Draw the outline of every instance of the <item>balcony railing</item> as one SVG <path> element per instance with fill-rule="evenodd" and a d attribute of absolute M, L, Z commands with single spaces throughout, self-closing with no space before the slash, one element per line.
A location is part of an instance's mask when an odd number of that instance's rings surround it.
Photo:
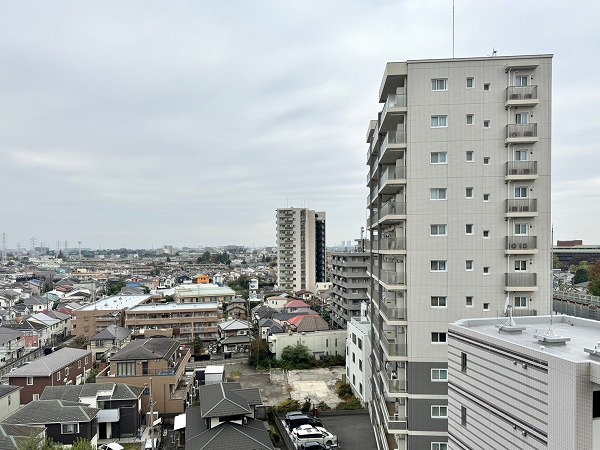
<path fill-rule="evenodd" d="M 402 166 L 397 167 L 388 167 L 384 172 L 381 177 L 379 184 L 379 188 L 383 187 L 384 184 L 389 181 L 403 180 L 406 179 L 406 167 Z"/>
<path fill-rule="evenodd" d="M 404 285 L 406 282 L 406 274 L 403 272 L 381 270 L 380 275 L 380 280 L 384 283 L 390 285 Z"/>
<path fill-rule="evenodd" d="M 385 336 L 382 336 L 381 341 L 386 352 L 390 356 L 407 356 L 407 344 L 398 341 L 394 339 L 389 339 Z"/>
<path fill-rule="evenodd" d="M 378 240 L 372 241 L 372 250 L 406 250 L 406 238 L 402 237 L 397 238 L 383 238 Z"/>
<path fill-rule="evenodd" d="M 520 213 L 537 212 L 537 199 L 507 199 L 505 205 L 506 209 L 505 210 L 506 213 Z"/>
<path fill-rule="evenodd" d="M 387 305 L 384 303 L 379 303 L 379 307 L 384 316 L 389 320 L 403 321 L 407 320 L 407 309 L 405 308 Z"/>
<path fill-rule="evenodd" d="M 386 374 L 384 374 L 384 381 L 386 385 L 387 390 L 390 394 L 401 393 L 405 393 L 407 390 L 407 382 L 404 378 L 403 380 L 399 379 L 394 379 L 388 378 Z"/>
<path fill-rule="evenodd" d="M 537 123 L 528 123 L 526 124 L 510 124 L 506 126 L 506 139 L 532 138 L 537 137 Z"/>
<path fill-rule="evenodd" d="M 388 429 L 391 430 L 406 430 L 407 428 L 407 417 L 401 417 L 397 415 L 390 415 L 389 418 L 388 425 Z"/>
<path fill-rule="evenodd" d="M 506 163 L 506 167 L 505 176 L 520 176 L 537 175 L 537 161 L 510 161 Z"/>
<path fill-rule="evenodd" d="M 505 273 L 505 287 L 520 288 L 537 287 L 537 273 Z"/>
<path fill-rule="evenodd" d="M 533 100 L 538 98 L 537 93 L 537 85 L 530 85 L 528 86 L 510 86 L 506 88 L 506 101 L 527 100 Z"/>
<path fill-rule="evenodd" d="M 507 236 L 505 240 L 505 249 L 508 250 L 520 251 L 521 250 L 532 250 L 537 249 L 537 236 Z"/>

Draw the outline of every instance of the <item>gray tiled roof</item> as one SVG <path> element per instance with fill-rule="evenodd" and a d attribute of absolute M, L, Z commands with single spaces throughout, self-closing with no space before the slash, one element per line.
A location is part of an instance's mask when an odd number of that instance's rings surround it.
<path fill-rule="evenodd" d="M 131 386 L 125 384 L 105 383 L 88 383 L 80 385 L 54 386 L 47 386 L 40 397 L 41 400 L 50 400 L 57 399 L 77 402 L 83 397 L 96 397 L 99 393 L 109 391 L 111 392 L 110 399 L 118 400 L 135 399 L 139 398 L 144 389 L 143 387 Z"/>
<path fill-rule="evenodd" d="M 110 325 L 91 338 L 91 340 L 98 340 L 117 339 L 121 340 L 126 338 L 131 335 L 131 331 L 127 328 L 114 325 Z"/>
<path fill-rule="evenodd" d="M 2 346 L 6 343 L 15 339 L 23 336 L 23 333 L 17 330 L 12 329 L 4 327 L 0 327 L 0 345 L 3 345 Z"/>
<path fill-rule="evenodd" d="M 22 447 L 23 442 L 30 438 L 32 436 L 39 436 L 45 433 L 45 426 L 23 425 L 0 423 L 0 449 L 5 450 L 17 450 Z"/>
<path fill-rule="evenodd" d="M 30 364 L 23 366 L 8 374 L 8 377 L 45 376 L 50 376 L 57 371 L 67 366 L 68 366 L 82 357 L 91 355 L 91 351 L 65 347 L 50 354 L 34 360 Z"/>
<path fill-rule="evenodd" d="M 177 349 L 180 344 L 175 340 L 167 338 L 152 338 L 146 339 L 134 340 L 111 357 L 111 361 L 138 360 L 165 358 L 170 357 Z"/>
<path fill-rule="evenodd" d="M 20 387 L 18 386 L 4 385 L 0 385 L 0 398 L 1 398 L 15 391 L 20 389 Z"/>
<path fill-rule="evenodd" d="M 74 402 L 63 400 L 37 400 L 29 403 L 23 406 L 11 415 L 3 419 L 3 422 L 15 424 L 43 424 L 54 423 L 77 422 L 90 422 L 97 414 L 99 409 L 90 407 L 81 403 Z"/>
<path fill-rule="evenodd" d="M 239 336 L 231 336 L 224 339 L 224 340 L 220 343 L 224 345 L 237 344 L 249 344 L 250 342 L 250 336 L 248 335 L 241 335 Z"/>
<path fill-rule="evenodd" d="M 200 386 L 198 393 L 202 415 L 202 418 L 218 417 L 250 414 L 251 410 L 247 400 L 234 392 L 233 390 L 242 388 L 239 383 L 220 383 L 218 384 Z"/>
<path fill-rule="evenodd" d="M 223 423 L 211 429 L 198 429 L 199 433 L 188 433 L 186 429 L 186 450 L 229 450 L 233 449 L 240 450 L 274 450 L 274 446 L 271 442 L 269 435 L 263 423 L 254 419 L 249 418 L 245 425 L 229 422 Z"/>

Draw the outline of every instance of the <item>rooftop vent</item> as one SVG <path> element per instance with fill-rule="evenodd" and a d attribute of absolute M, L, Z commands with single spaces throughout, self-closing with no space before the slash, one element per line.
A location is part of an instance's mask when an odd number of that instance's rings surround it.
<path fill-rule="evenodd" d="M 584 347 L 584 350 L 585 352 L 595 356 L 600 356 L 600 342 L 597 342 L 595 346 L 592 348 Z"/>

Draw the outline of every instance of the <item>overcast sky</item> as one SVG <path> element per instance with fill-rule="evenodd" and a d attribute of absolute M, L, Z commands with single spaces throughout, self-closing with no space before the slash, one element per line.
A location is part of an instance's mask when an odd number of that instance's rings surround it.
<path fill-rule="evenodd" d="M 259 246 L 275 244 L 275 209 L 288 206 L 305 207 L 327 212 L 328 246 L 359 237 L 366 216 L 366 134 L 368 123 L 379 112 L 378 91 L 386 61 L 452 57 L 452 0 L 296 1 L 25 1 L 2 2 L 0 13 L 0 231 L 7 234 L 7 247 L 29 247 L 32 236 L 54 249 L 57 241 L 94 248 L 184 246 L 239 244 Z M 586 244 L 600 244 L 600 161 L 600 83 L 600 2 L 456 0 L 456 57 L 487 56 L 495 48 L 499 55 L 553 53 L 553 218 L 555 239 L 583 239 Z"/>

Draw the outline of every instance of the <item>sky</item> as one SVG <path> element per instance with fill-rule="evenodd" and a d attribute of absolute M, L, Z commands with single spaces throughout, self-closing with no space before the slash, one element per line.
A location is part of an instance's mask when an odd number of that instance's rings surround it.
<path fill-rule="evenodd" d="M 59 2 L 24 1 L 0 3 L 0 233 L 5 233 L 7 248 L 30 247 L 32 238 L 53 248 L 67 240 L 70 247 L 97 248 L 157 248 L 162 246 L 275 245 L 275 213 L 279 207 L 306 207 L 327 213 L 327 244 L 333 245 L 358 238 L 366 217 L 366 135 L 368 124 L 379 112 L 378 92 L 386 62 L 452 57 L 452 0 L 305 1 L 101 1 L 63 0 Z M 530 0 L 526 2 L 455 0 L 455 57 L 478 57 L 490 55 L 553 54 L 553 210 L 554 239 L 583 239 L 585 244 L 600 244 L 600 152 L 597 145 L 600 134 L 600 51 L 600 3 L 596 0 L 573 2 Z"/>

